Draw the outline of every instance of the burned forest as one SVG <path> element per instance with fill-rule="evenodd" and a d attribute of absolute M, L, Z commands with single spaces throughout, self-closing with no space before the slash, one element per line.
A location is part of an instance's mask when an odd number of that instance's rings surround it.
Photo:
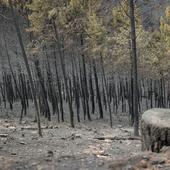
<path fill-rule="evenodd" d="M 170 3 L 166 0 L 159 1 L 123 0 L 0 0 L 0 170 L 104 170 L 170 170 L 170 164 L 170 68 Z"/>

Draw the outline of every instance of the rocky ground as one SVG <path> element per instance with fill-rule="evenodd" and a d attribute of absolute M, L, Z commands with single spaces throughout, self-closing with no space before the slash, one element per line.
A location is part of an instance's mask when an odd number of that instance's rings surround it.
<path fill-rule="evenodd" d="M 52 123 L 46 123 L 42 125 L 43 129 L 43 138 L 38 137 L 36 128 L 36 124 L 30 120 L 25 120 L 22 125 L 19 125 L 17 119 L 13 120 L 5 119 L 0 119 L 0 169 L 8 170 L 21 169 L 39 169 L 43 170 L 47 169 L 51 170 L 55 169 L 64 170 L 76 170 L 80 169 L 85 170 L 105 169 L 109 167 L 109 163 L 107 162 L 112 162 L 112 160 L 120 159 L 132 158 L 139 154 L 140 150 L 140 140 L 131 138 L 132 129 L 128 127 L 124 127 L 121 125 L 115 125 L 113 129 L 110 128 L 104 120 L 95 120 L 91 122 L 87 122 L 75 125 L 77 126 L 74 129 L 69 126 L 69 124 L 64 123 L 56 125 Z"/>
<path fill-rule="evenodd" d="M 0 123 L 0 170 L 74 170 L 108 170 L 106 169 L 116 170 L 170 170 L 170 148 L 163 148 L 162 153 L 158 154 L 155 153 L 141 152 L 141 143 L 140 138 L 133 138 L 133 128 L 128 126 L 128 120 L 125 115 L 122 115 L 117 118 L 113 118 L 113 128 L 109 127 L 108 120 L 93 119 L 93 121 L 84 121 L 81 123 L 76 123 L 75 128 L 71 128 L 69 123 L 56 123 L 57 121 L 55 117 L 50 123 L 42 119 L 43 138 L 38 137 L 37 132 L 37 125 L 29 115 L 23 120 L 22 124 L 18 124 L 18 118 L 16 118 L 14 113 L 17 113 L 17 104 L 12 112 L 0 108 L 0 116 L 1 114 Z"/>

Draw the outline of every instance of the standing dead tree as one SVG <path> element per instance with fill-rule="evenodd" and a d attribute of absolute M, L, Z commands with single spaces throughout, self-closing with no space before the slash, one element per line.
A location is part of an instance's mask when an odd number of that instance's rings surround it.
<path fill-rule="evenodd" d="M 132 62 L 133 78 L 133 105 L 134 121 L 134 135 L 138 136 L 139 134 L 139 122 L 138 105 L 138 81 L 137 64 L 137 56 L 136 39 L 135 17 L 134 12 L 135 11 L 134 4 L 134 0 L 130 0 L 129 2 L 130 12 L 131 28 L 131 42 L 132 46 L 131 44 L 132 50 Z"/>
<path fill-rule="evenodd" d="M 20 45 L 22 51 L 22 55 L 24 60 L 28 75 L 30 83 L 33 96 L 35 108 L 36 110 L 36 117 L 38 125 L 38 130 L 39 136 L 43 137 L 42 136 L 42 132 L 41 128 L 40 117 L 38 105 L 36 97 L 36 94 L 34 86 L 32 77 L 31 72 L 28 61 L 24 46 L 21 33 L 18 22 L 17 17 L 17 16 L 14 11 L 12 0 L 9 0 L 9 3 L 11 11 L 12 16 L 14 23 L 14 24 L 16 31 L 17 35 Z"/>

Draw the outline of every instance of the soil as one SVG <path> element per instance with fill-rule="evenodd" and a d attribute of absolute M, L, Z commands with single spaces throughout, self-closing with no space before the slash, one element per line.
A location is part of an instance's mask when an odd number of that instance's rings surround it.
<path fill-rule="evenodd" d="M 13 116 L 12 112 L 1 109 L 1 113 L 6 113 L 7 117 L 1 114 L 0 125 L 0 170 L 47 170 L 45 169 L 52 170 L 99 170 L 108 169 L 111 162 L 114 160 L 124 159 L 124 160 L 136 158 L 137 155 L 140 155 L 141 145 L 141 141 L 137 139 L 134 140 L 130 138 L 133 133 L 133 128 L 125 125 L 121 121 L 114 119 L 114 127 L 110 129 L 108 120 L 96 119 L 92 121 L 84 121 L 81 123 L 76 123 L 75 129 L 70 127 L 69 123 L 55 123 L 58 121 L 54 117 L 52 122 L 48 122 L 42 119 L 43 137 L 44 138 L 38 137 L 37 130 L 37 124 L 33 122 L 33 118 L 25 118 L 20 125 L 17 117 Z"/>
<path fill-rule="evenodd" d="M 106 169 L 115 170 L 170 170 L 170 149 L 165 149 L 159 154 L 148 152 L 141 152 L 141 142 L 140 138 L 133 138 L 133 128 L 128 126 L 128 120 L 126 116 L 122 114 L 117 118 L 113 118 L 113 128 L 110 128 L 108 119 L 93 119 L 93 121 L 83 121 L 80 123 L 76 123 L 75 128 L 71 128 L 69 123 L 57 123 L 56 117 L 53 117 L 51 123 L 42 118 L 43 138 L 39 137 L 37 133 L 37 124 L 33 122 L 34 118 L 30 116 L 32 109 L 28 112 L 27 119 L 26 117 L 20 125 L 18 119 L 16 116 L 18 108 L 15 106 L 13 111 L 6 109 L 0 108 L 0 116 L 1 114 L 0 122 L 0 170 L 108 170 Z"/>

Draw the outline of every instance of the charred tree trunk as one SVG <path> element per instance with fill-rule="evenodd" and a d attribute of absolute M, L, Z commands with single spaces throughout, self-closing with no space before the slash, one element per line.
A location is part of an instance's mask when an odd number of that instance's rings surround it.
<path fill-rule="evenodd" d="M 137 56 L 136 39 L 136 30 L 135 21 L 134 10 L 135 12 L 134 4 L 134 0 L 130 0 L 129 2 L 130 12 L 131 28 L 131 40 L 132 46 L 131 44 L 132 50 L 132 56 L 133 72 L 133 102 L 134 124 L 134 134 L 135 136 L 139 136 L 139 121 L 138 104 L 138 81 L 137 64 Z"/>
<path fill-rule="evenodd" d="M 47 97 L 47 93 L 45 87 L 43 78 L 41 72 L 39 65 L 39 60 L 37 60 L 34 62 L 37 73 L 37 74 L 41 88 L 42 90 L 41 89 L 42 92 L 44 104 L 46 106 L 44 106 L 46 109 L 45 108 L 47 116 L 49 121 L 51 121 L 50 109 L 49 106 Z"/>
<path fill-rule="evenodd" d="M 9 0 L 9 4 L 11 9 L 12 19 L 13 17 L 14 24 L 18 38 L 22 52 L 22 54 L 25 64 L 29 78 L 30 84 L 31 84 L 31 88 L 34 100 L 35 107 L 36 111 L 36 115 L 38 126 L 38 130 L 39 136 L 42 136 L 42 132 L 41 127 L 40 117 L 38 105 L 36 97 L 36 93 L 35 91 L 32 77 L 31 72 L 28 61 L 24 46 L 21 33 L 18 22 L 17 17 L 14 11 L 13 6 L 12 0 Z"/>
<path fill-rule="evenodd" d="M 97 73 L 96 66 L 94 59 L 93 60 L 93 69 L 95 81 L 96 89 L 97 100 L 99 109 L 100 118 L 103 119 L 103 109 L 101 99 L 100 91 L 99 86 Z"/>
<path fill-rule="evenodd" d="M 108 107 L 109 111 L 110 123 L 111 128 L 113 125 L 112 116 L 111 107 L 109 99 L 109 90 L 108 90 L 106 78 L 105 73 L 103 62 L 103 59 L 101 55 L 101 59 L 102 71 L 104 82 L 105 89 L 106 93 L 106 100 Z"/>
<path fill-rule="evenodd" d="M 62 50 L 64 50 L 62 45 L 60 41 L 61 41 L 59 37 L 57 28 L 54 22 L 53 26 L 54 26 L 55 37 L 57 41 L 58 50 L 59 54 L 60 62 L 61 66 L 64 79 L 64 83 L 67 97 L 69 109 L 70 111 L 70 122 L 72 127 L 74 127 L 74 113 L 72 105 L 70 93 L 69 91 L 68 80 L 65 67 L 64 58 Z"/>

